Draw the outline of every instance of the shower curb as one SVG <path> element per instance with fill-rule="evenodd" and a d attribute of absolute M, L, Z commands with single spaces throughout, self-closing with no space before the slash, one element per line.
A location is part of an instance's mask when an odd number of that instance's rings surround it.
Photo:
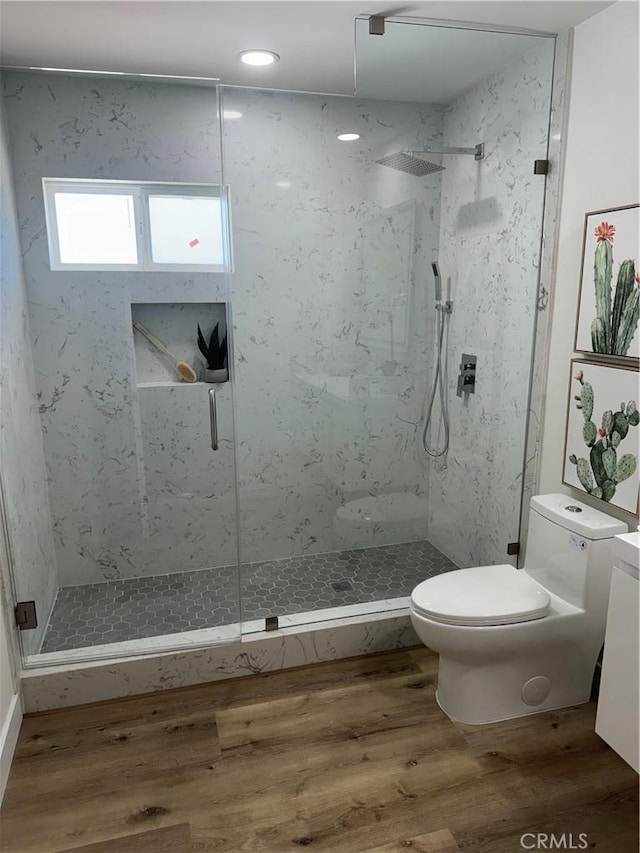
<path fill-rule="evenodd" d="M 113 699 L 117 699 L 255 674 L 287 669 L 315 663 L 419 645 L 420 641 L 412 628 L 408 610 L 339 619 L 247 635 L 238 641 L 176 652 L 160 653 L 26 670 L 21 673 L 21 688 L 24 713 L 35 713 Z"/>

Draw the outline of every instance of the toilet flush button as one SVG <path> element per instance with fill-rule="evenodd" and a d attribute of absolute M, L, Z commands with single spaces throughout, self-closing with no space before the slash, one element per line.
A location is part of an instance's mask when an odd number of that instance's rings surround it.
<path fill-rule="evenodd" d="M 537 676 L 530 679 L 522 686 L 521 697 L 524 703 L 530 706 L 535 706 L 541 703 L 548 697 L 551 687 L 551 682 L 546 676 Z"/>

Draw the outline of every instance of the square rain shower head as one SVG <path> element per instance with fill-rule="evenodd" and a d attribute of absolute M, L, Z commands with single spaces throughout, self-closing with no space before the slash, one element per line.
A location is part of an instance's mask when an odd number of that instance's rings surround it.
<path fill-rule="evenodd" d="M 403 152 L 399 152 L 386 156 L 376 161 L 379 164 L 416 176 L 422 176 L 436 172 L 445 169 L 441 165 L 430 162 Z"/>

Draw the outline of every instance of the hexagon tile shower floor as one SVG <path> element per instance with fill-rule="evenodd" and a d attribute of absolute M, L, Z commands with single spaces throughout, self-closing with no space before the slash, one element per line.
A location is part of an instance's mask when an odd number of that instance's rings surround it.
<path fill-rule="evenodd" d="M 237 575 L 235 565 L 159 576 L 111 581 L 60 589 L 41 651 L 46 653 L 237 623 L 239 617 Z M 423 579 L 458 568 L 426 540 L 408 543 L 296 557 L 244 565 L 241 571 L 244 621 L 406 596 Z"/>

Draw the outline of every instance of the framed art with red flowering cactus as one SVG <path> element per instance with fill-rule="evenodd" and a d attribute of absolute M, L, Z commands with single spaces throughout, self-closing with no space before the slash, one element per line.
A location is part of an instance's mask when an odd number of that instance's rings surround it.
<path fill-rule="evenodd" d="M 586 213 L 581 274 L 581 284 L 576 331 L 575 350 L 599 356 L 605 360 L 640 359 L 640 336 L 638 330 L 640 311 L 640 272 L 639 263 L 640 251 L 639 204 Z"/>
<path fill-rule="evenodd" d="M 638 515 L 639 476 L 638 467 L 638 454 L 640 430 L 640 414 L 638 410 L 638 368 L 627 365 L 602 364 L 584 359 L 575 359 L 571 363 L 564 455 L 563 483 L 628 512 Z"/>

